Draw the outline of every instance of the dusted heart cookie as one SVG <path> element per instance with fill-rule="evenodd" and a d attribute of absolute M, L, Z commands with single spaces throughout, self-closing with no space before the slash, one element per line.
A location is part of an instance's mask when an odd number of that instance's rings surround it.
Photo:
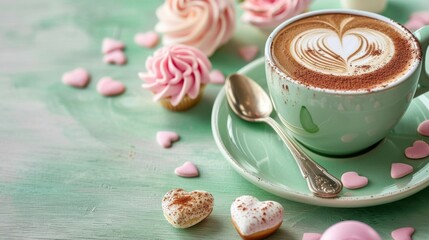
<path fill-rule="evenodd" d="M 231 217 L 235 228 L 243 239 L 262 239 L 274 233 L 280 226 L 283 220 L 283 207 L 279 203 L 272 201 L 260 201 L 256 198 L 251 196 L 240 196 L 231 204 Z"/>
<path fill-rule="evenodd" d="M 163 196 L 162 203 L 162 207 L 164 215 L 168 222 L 177 228 L 187 228 L 192 226 L 200 222 L 210 215 L 213 209 L 214 201 L 213 195 L 208 192 L 197 190 L 191 192 L 187 192 L 182 189 L 172 189 Z"/>

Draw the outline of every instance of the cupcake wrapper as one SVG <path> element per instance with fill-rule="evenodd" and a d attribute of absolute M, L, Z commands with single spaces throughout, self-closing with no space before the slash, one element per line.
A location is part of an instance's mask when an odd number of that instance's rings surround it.
<path fill-rule="evenodd" d="M 204 90 L 205 85 L 202 85 L 199 92 L 198 96 L 194 99 L 191 99 L 187 94 L 178 105 L 174 106 L 171 104 L 170 99 L 160 99 L 159 101 L 162 106 L 171 111 L 179 112 L 188 110 L 189 109 L 193 107 L 198 103 L 199 103 L 202 98 Z"/>

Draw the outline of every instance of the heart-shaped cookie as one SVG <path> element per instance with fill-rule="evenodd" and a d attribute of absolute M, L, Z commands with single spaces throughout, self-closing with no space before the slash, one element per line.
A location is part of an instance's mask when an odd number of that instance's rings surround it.
<path fill-rule="evenodd" d="M 170 224 L 177 228 L 187 228 L 192 226 L 200 222 L 209 216 L 213 209 L 214 204 L 214 200 L 213 196 L 209 192 L 197 190 L 191 192 L 187 192 L 183 189 L 173 189 L 165 194 L 162 200 L 162 209 L 165 217 Z"/>
<path fill-rule="evenodd" d="M 97 90 L 101 95 L 106 96 L 115 96 L 121 94 L 125 91 L 125 87 L 122 83 L 115 80 L 109 77 L 104 77 L 100 79 L 97 85 Z"/>
<path fill-rule="evenodd" d="M 429 136 L 429 120 L 426 120 L 424 121 L 419 124 L 417 129 L 418 133 L 424 136 Z"/>
<path fill-rule="evenodd" d="M 361 188 L 367 185 L 368 183 L 368 178 L 363 176 L 361 176 L 357 173 L 352 171 L 344 173 L 341 177 L 341 181 L 346 188 L 349 189 L 356 189 Z"/>
<path fill-rule="evenodd" d="M 170 131 L 158 131 L 156 137 L 158 144 L 165 148 L 168 148 L 172 146 L 173 142 L 174 142 L 178 141 L 180 137 L 179 136 L 176 132 Z"/>
<path fill-rule="evenodd" d="M 421 140 L 418 140 L 413 143 L 413 146 L 409 147 L 405 149 L 405 154 L 407 158 L 414 159 L 420 159 L 429 156 L 429 146 L 426 142 Z"/>
<path fill-rule="evenodd" d="M 392 163 L 391 168 L 391 177 L 395 179 L 401 178 L 413 172 L 413 168 L 411 165 L 403 163 Z"/>
<path fill-rule="evenodd" d="M 412 240 L 412 235 L 414 234 L 415 230 L 413 227 L 402 227 L 404 228 L 399 228 L 391 232 L 391 235 L 394 240 Z"/>
<path fill-rule="evenodd" d="M 199 176 L 199 172 L 198 169 L 192 162 L 188 161 L 181 166 L 176 168 L 175 170 L 175 174 L 182 177 L 195 177 Z"/>
<path fill-rule="evenodd" d="M 90 80 L 90 76 L 88 72 L 83 68 L 77 68 L 73 70 L 72 71 L 64 73 L 62 77 L 62 80 L 64 84 L 78 88 L 82 88 L 86 87 Z"/>
<path fill-rule="evenodd" d="M 110 64 L 120 65 L 124 65 L 127 61 L 127 60 L 126 56 L 123 51 L 119 50 L 114 50 L 114 51 L 107 53 L 103 58 L 103 62 Z"/>
<path fill-rule="evenodd" d="M 260 201 L 256 198 L 252 196 L 248 196 L 244 195 L 235 199 L 231 206 L 231 216 L 233 224 L 240 236 L 244 239 L 262 239 L 272 234 L 279 228 L 283 221 L 283 207 L 279 203 L 272 201 Z"/>
<path fill-rule="evenodd" d="M 140 46 L 148 48 L 152 48 L 156 46 L 158 44 L 159 40 L 159 36 L 156 32 L 150 31 L 149 32 L 141 33 L 137 33 L 134 38 L 135 43 Z"/>
<path fill-rule="evenodd" d="M 105 54 L 112 52 L 116 50 L 123 50 L 125 46 L 122 42 L 115 39 L 109 38 L 105 38 L 104 40 L 103 38 L 102 49 L 102 53 Z"/>

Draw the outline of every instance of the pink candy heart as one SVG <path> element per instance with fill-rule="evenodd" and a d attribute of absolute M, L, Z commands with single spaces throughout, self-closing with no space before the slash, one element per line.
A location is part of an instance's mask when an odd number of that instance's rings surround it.
<path fill-rule="evenodd" d="M 409 147 L 405 149 L 405 154 L 407 158 L 414 159 L 420 159 L 429 156 L 429 146 L 426 142 L 421 140 L 418 140 L 413 143 L 413 146 Z"/>
<path fill-rule="evenodd" d="M 359 174 L 357 173 L 352 171 L 344 173 L 341 177 L 341 180 L 344 186 L 345 187 L 349 189 L 356 189 L 361 188 L 367 185 L 368 184 L 368 180 L 367 177 L 357 175 Z"/>
<path fill-rule="evenodd" d="M 105 54 L 112 52 L 116 50 L 123 50 L 125 46 L 122 42 L 111 38 L 105 38 L 104 40 L 103 38 L 102 49 L 102 53 Z"/>
<path fill-rule="evenodd" d="M 88 72 L 85 69 L 81 68 L 77 68 L 69 72 L 64 73 L 62 77 L 62 80 L 64 84 L 75 87 L 79 88 L 83 88 L 86 87 L 89 82 L 90 78 L 90 76 Z"/>
<path fill-rule="evenodd" d="M 395 230 L 391 232 L 391 235 L 394 240 L 412 240 L 412 236 L 415 231 L 415 229 L 411 227 L 404 227 Z"/>
<path fill-rule="evenodd" d="M 100 79 L 97 85 L 97 90 L 101 95 L 106 96 L 113 96 L 118 95 L 124 92 L 125 90 L 125 86 L 120 82 L 116 81 L 113 79 L 109 77 L 105 77 Z"/>
<path fill-rule="evenodd" d="M 401 178 L 413 172 L 413 167 L 410 165 L 402 163 L 392 163 L 391 168 L 391 177 L 395 179 Z"/>
<path fill-rule="evenodd" d="M 196 166 L 191 162 L 187 161 L 181 166 L 176 168 L 175 170 L 175 174 L 182 177 L 195 177 L 199 176 L 199 172 Z"/>
<path fill-rule="evenodd" d="M 252 45 L 248 46 L 240 47 L 238 50 L 238 52 L 241 58 L 248 62 L 254 59 L 257 55 L 259 51 L 259 50 L 258 46 L 254 45 Z"/>
<path fill-rule="evenodd" d="M 421 122 L 418 127 L 417 129 L 418 133 L 424 136 L 429 136 L 429 120 L 424 120 L 426 121 Z"/>
<path fill-rule="evenodd" d="M 140 46 L 149 48 L 153 48 L 154 47 L 158 44 L 159 40 L 159 36 L 156 32 L 150 31 L 151 32 L 141 33 L 137 33 L 134 38 L 135 43 Z"/>
<path fill-rule="evenodd" d="M 210 73 L 209 78 L 210 76 L 210 82 L 214 84 L 224 84 L 225 80 L 225 76 L 221 71 L 217 70 L 212 70 Z"/>
<path fill-rule="evenodd" d="M 125 64 L 127 61 L 127 59 L 124 53 L 120 50 L 115 50 L 112 52 L 108 53 L 104 56 L 103 61 L 106 63 L 112 64 L 121 65 Z"/>
<path fill-rule="evenodd" d="M 404 24 L 404 26 L 413 31 L 418 29 L 426 25 L 429 25 L 429 11 L 426 11 L 422 12 L 417 12 L 412 14 L 409 19 L 407 23 Z"/>
<path fill-rule="evenodd" d="M 303 240 L 320 240 L 320 239 L 322 236 L 322 234 L 318 233 L 304 233 L 302 239 Z"/>
<path fill-rule="evenodd" d="M 176 132 L 168 131 L 158 131 L 156 137 L 158 144 L 165 148 L 167 148 L 171 147 L 173 142 L 175 142 L 179 140 L 179 136 Z"/>

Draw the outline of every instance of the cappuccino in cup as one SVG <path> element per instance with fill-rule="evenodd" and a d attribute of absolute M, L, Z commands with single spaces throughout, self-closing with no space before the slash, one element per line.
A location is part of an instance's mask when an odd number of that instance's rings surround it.
<path fill-rule="evenodd" d="M 429 86 L 429 78 L 422 68 L 425 50 L 429 41 L 429 28 L 423 28 L 415 35 L 394 21 L 378 14 L 353 10 L 324 10 L 301 14 L 279 25 L 271 34 L 267 40 L 265 50 L 265 66 L 268 89 L 277 114 L 287 130 L 294 138 L 308 148 L 322 154 L 342 156 L 361 152 L 383 139 L 402 117 L 415 95 L 416 89 L 421 86 Z"/>
<path fill-rule="evenodd" d="M 412 34 L 382 21 L 364 16 L 348 14 L 333 13 L 329 14 L 317 15 L 301 19 L 286 26 L 274 38 L 271 47 L 272 56 L 275 63 L 286 75 L 302 84 L 323 89 L 354 91 L 355 90 L 369 90 L 382 87 L 398 79 L 409 71 L 415 61 L 421 57 L 421 52 L 416 40 Z"/>

